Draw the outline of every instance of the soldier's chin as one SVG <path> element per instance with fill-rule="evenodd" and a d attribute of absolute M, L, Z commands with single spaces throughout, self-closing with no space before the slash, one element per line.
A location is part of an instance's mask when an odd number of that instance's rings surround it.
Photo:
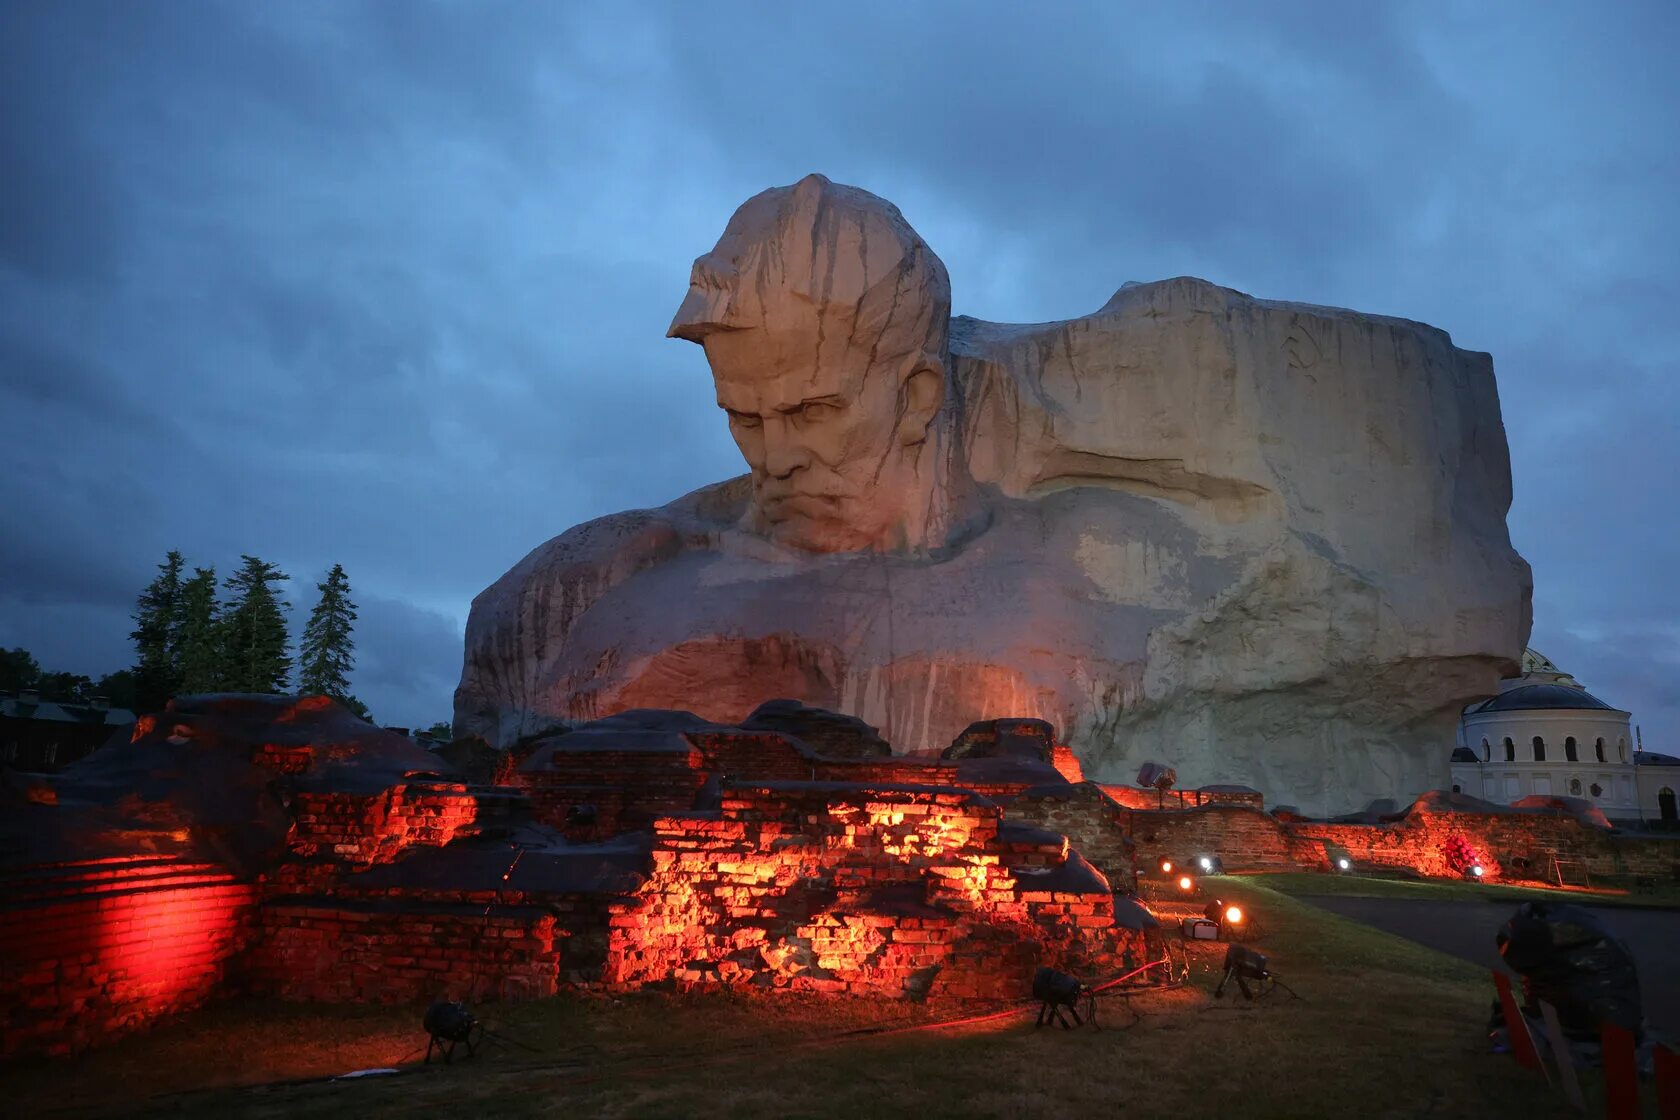
<path fill-rule="evenodd" d="M 859 525 L 837 516 L 818 517 L 791 509 L 785 501 L 763 512 L 770 536 L 780 544 L 804 551 L 826 553 L 861 551 L 872 547 L 873 541 L 870 533 Z M 839 512 L 835 506 L 824 506 L 831 514 Z"/>

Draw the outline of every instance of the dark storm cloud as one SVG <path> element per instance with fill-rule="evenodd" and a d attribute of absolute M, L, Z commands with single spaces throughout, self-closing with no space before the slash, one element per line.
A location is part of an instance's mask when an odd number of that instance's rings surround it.
<path fill-rule="evenodd" d="M 817 170 L 892 198 L 949 263 L 958 310 L 997 319 L 1053 319 L 1092 311 L 1124 281 L 1191 273 L 1266 297 L 1336 304 L 1430 321 L 1496 358 L 1517 489 L 1511 530 L 1537 572 L 1535 643 L 1644 723 L 1648 745 L 1675 745 L 1679 546 L 1664 480 L 1680 476 L 1677 284 L 1677 79 L 1662 50 L 1679 29 L 1673 9 L 1398 5 L 861 5 L 838 11 L 801 5 L 129 4 L 8 4 L 0 21 L 0 406 L 12 430 L 0 451 L 11 511 L 31 528 L 0 543 L 0 639 L 90 674 L 122 664 L 129 602 L 168 547 L 225 570 L 250 551 L 289 570 L 300 622 L 326 565 L 343 562 L 362 605 L 356 690 L 383 719 L 421 725 L 447 715 L 467 602 L 531 547 L 578 520 L 666 499 L 739 470 L 697 349 L 662 338 L 691 262 L 749 194 Z"/>

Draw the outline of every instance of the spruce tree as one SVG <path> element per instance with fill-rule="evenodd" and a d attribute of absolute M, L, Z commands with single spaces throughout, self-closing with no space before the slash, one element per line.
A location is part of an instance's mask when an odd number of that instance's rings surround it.
<path fill-rule="evenodd" d="M 357 616 L 355 605 L 349 598 L 349 583 L 341 564 L 334 564 L 325 582 L 317 585 L 320 597 L 303 632 L 300 643 L 299 692 L 309 695 L 326 695 L 341 701 L 349 701 L 349 675 L 353 667 L 353 623 Z"/>
<path fill-rule="evenodd" d="M 162 564 L 158 565 L 159 574 L 140 594 L 133 617 L 136 627 L 131 633 L 138 654 L 135 669 L 137 701 L 142 712 L 159 710 L 181 685 L 175 640 L 180 621 L 182 602 L 182 553 L 172 549 Z"/>
<path fill-rule="evenodd" d="M 230 687 L 225 668 L 216 591 L 216 570 L 212 568 L 195 568 L 194 576 L 183 584 L 181 619 L 177 634 L 178 666 L 180 677 L 180 691 L 185 694 L 216 692 Z"/>
<path fill-rule="evenodd" d="M 249 555 L 243 555 L 241 568 L 225 580 L 224 587 L 233 594 L 222 614 L 221 626 L 226 669 L 229 677 L 227 687 L 233 691 L 267 693 L 282 692 L 288 688 L 292 662 L 288 652 L 289 640 L 280 598 L 272 584 L 290 579 L 273 565 Z"/>

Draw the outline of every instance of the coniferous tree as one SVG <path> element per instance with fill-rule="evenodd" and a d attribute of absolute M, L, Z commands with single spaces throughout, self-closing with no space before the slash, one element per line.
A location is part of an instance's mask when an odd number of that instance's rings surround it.
<path fill-rule="evenodd" d="M 215 692 L 230 687 L 225 665 L 218 605 L 216 599 L 217 582 L 215 568 L 195 568 L 194 576 L 183 584 L 181 617 L 177 638 L 180 691 L 186 694 Z"/>
<path fill-rule="evenodd" d="M 273 565 L 249 555 L 243 555 L 241 568 L 225 580 L 224 587 L 233 594 L 222 613 L 221 624 L 224 664 L 229 678 L 226 687 L 234 691 L 268 693 L 286 691 L 292 666 L 284 611 L 273 584 L 290 578 Z"/>
<path fill-rule="evenodd" d="M 9 650 L 0 649 L 0 692 L 12 693 L 37 687 L 41 674 L 40 665 L 29 651 L 20 646 Z"/>
<path fill-rule="evenodd" d="M 170 550 L 162 564 L 158 565 L 159 574 L 140 594 L 133 617 L 136 627 L 131 633 L 138 657 L 135 669 L 137 700 L 141 711 L 154 711 L 161 708 L 180 685 L 176 638 L 181 616 L 183 556 L 179 551 Z"/>
<path fill-rule="evenodd" d="M 349 693 L 349 677 L 354 661 L 353 623 L 357 616 L 355 605 L 349 598 L 349 583 L 341 564 L 334 564 L 325 582 L 317 585 L 320 596 L 300 639 L 299 692 L 311 695 L 326 695 L 345 703 L 365 716 L 366 711 Z"/>

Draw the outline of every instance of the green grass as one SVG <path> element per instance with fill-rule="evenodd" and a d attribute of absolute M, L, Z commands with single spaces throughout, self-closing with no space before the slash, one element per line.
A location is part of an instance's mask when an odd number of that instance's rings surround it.
<path fill-rule="evenodd" d="M 1680 906 L 1680 889 L 1667 888 L 1641 893 L 1602 893 L 1455 880 L 1424 880 L 1291 872 L 1249 877 L 1243 879 L 1292 896 L 1336 896 L 1481 901 L 1522 901 L 1536 899 L 1610 906 L 1658 907 L 1663 908 Z"/>
<path fill-rule="evenodd" d="M 66 1063 L 0 1070 L 0 1097 L 19 1115 L 138 1113 L 209 1117 L 382 1117 L 386 1116 L 629 1117 L 1057 1117 L 1081 1115 L 1295 1117 L 1564 1116 L 1567 1109 L 1537 1076 L 1488 1051 L 1483 1033 L 1492 989 L 1484 970 L 1292 900 L 1265 879 L 1218 881 L 1220 896 L 1248 908 L 1256 942 L 1301 1000 L 1280 991 L 1257 1003 L 1211 998 L 1224 945 L 1196 945 L 1186 987 L 1132 998 L 1135 1024 L 1119 999 L 1101 1004 L 1102 1030 L 1033 1030 L 1031 1013 L 960 1029 L 904 1031 L 951 1012 L 946 1008 L 820 997 L 641 994 L 621 999 L 566 996 L 535 1003 L 480 1007 L 489 1025 L 541 1052 L 492 1047 L 475 1060 L 364 1081 L 268 1084 L 419 1058 L 419 1008 L 327 1009 L 249 1002 L 222 1005 Z M 847 1036 L 860 1028 L 897 1032 Z"/>

